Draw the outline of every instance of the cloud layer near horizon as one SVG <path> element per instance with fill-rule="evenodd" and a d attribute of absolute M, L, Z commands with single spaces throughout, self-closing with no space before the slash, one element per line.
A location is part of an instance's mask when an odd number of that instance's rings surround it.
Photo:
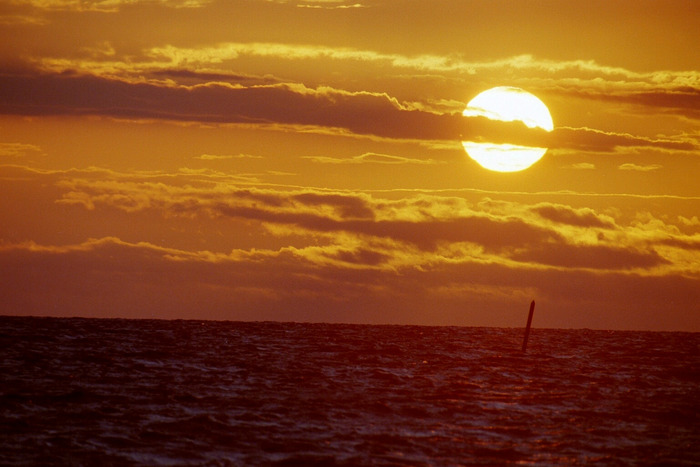
<path fill-rule="evenodd" d="M 474 200 L 428 193 L 394 200 L 367 193 L 306 189 L 241 186 L 184 174 L 176 177 L 154 174 L 134 175 L 114 173 L 107 179 L 95 176 L 99 171 L 40 173 L 8 165 L 2 169 L 5 180 L 25 190 L 33 185 L 53 186 L 51 192 L 64 214 L 80 225 L 80 218 L 100 216 L 114 208 L 134 224 L 112 230 L 116 234 L 58 246 L 25 240 L 0 245 L 0 260 L 15 284 L 33 289 L 31 296 L 14 293 L 15 287 L 5 287 L 3 301 L 12 313 L 44 313 L 57 298 L 79 314 L 107 316 L 128 309 L 130 314 L 153 313 L 160 317 L 186 316 L 198 300 L 201 316 L 210 318 L 283 319 L 320 319 L 357 322 L 403 322 L 448 323 L 466 319 L 470 324 L 487 324 L 487 316 L 459 314 L 466 293 L 472 303 L 488 306 L 494 320 L 505 326 L 530 294 L 558 307 L 541 318 L 540 325 L 560 327 L 582 322 L 577 315 L 594 309 L 599 321 L 611 326 L 622 316 L 635 315 L 640 329 L 652 326 L 652 311 L 673 297 L 677 311 L 669 317 L 665 328 L 698 327 L 697 316 L 686 312 L 700 300 L 700 231 L 679 219 L 673 225 L 660 219 L 636 217 L 624 224 L 594 209 L 549 202 L 506 202 L 477 196 Z M 144 217 L 165 227 L 187 224 L 196 229 L 226 226 L 232 236 L 219 244 L 234 246 L 230 250 L 159 246 L 156 233 L 151 240 L 125 240 Z M 269 248 L 249 249 L 235 236 L 246 231 L 268 236 Z M 429 316 L 419 315 L 426 302 L 411 304 L 410 295 L 428 297 L 438 311 Z M 394 300 L 401 305 L 392 312 L 377 314 Z M 641 311 L 636 300 L 643 295 L 645 304 Z M 84 271 L 76 275 L 62 275 L 62 271 Z M 628 305 L 631 295 L 636 296 L 634 309 Z"/>

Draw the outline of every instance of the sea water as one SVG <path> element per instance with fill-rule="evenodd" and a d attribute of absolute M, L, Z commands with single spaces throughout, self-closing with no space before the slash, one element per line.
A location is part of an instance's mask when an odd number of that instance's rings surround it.
<path fill-rule="evenodd" d="M 537 465 L 700 465 L 700 333 L 674 333 L 532 329 L 526 354 L 520 351 L 523 329 L 285 323 L 0 317 L 0 465 L 503 465 L 514 464 Z"/>

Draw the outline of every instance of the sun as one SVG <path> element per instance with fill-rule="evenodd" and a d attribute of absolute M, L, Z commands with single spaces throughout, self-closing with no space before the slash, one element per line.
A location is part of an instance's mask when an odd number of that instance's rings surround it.
<path fill-rule="evenodd" d="M 506 122 L 520 121 L 530 128 L 541 128 L 547 131 L 553 131 L 553 123 L 549 110 L 543 102 L 532 94 L 519 88 L 503 86 L 490 89 L 479 94 L 468 103 L 463 115 L 469 117 L 479 116 Z M 461 141 L 468 155 L 483 167 L 490 170 L 502 172 L 514 172 L 524 170 L 540 160 L 548 148 L 466 141 Z"/>

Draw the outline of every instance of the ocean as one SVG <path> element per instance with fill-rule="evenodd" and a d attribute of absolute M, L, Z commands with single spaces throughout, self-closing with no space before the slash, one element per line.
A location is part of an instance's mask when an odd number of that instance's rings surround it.
<path fill-rule="evenodd" d="M 0 465 L 233 465 L 345 465 L 436 466 L 489 465 L 700 465 L 700 333 L 532 329 L 526 353 L 521 352 L 523 329 L 253 322 L 138 320 L 22 317 L 0 317 L 0 425 Z"/>

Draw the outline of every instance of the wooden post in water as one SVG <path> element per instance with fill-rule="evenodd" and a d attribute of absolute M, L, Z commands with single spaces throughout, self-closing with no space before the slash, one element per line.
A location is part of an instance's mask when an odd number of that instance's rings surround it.
<path fill-rule="evenodd" d="M 528 340 L 535 306 L 535 302 L 533 299 L 530 305 L 530 306 L 524 338 L 522 346 L 522 352 L 525 352 L 526 350 Z"/>

